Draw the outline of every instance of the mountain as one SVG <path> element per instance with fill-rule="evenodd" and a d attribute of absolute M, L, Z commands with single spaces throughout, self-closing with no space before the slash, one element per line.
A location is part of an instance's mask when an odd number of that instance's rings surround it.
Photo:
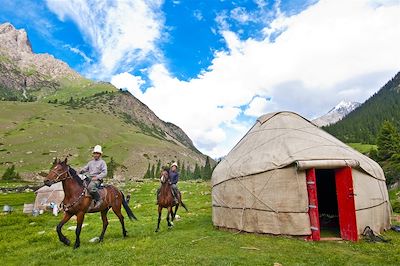
<path fill-rule="evenodd" d="M 151 109 L 129 93 L 121 91 L 108 82 L 99 82 L 86 79 L 69 67 L 66 63 L 47 54 L 34 54 L 27 33 L 22 29 L 17 30 L 11 23 L 0 24 L 0 174 L 9 164 L 14 164 L 19 172 L 25 177 L 35 177 L 37 172 L 46 170 L 53 157 L 61 157 L 71 154 L 70 163 L 75 166 L 82 166 L 90 157 L 90 149 L 96 144 L 103 144 L 106 161 L 114 160 L 118 167 L 117 174 L 120 178 L 141 178 L 150 164 L 155 165 L 159 160 L 163 163 L 179 160 L 194 169 L 196 164 L 204 165 L 207 157 L 197 150 L 192 141 L 181 128 L 171 123 L 161 120 Z"/>
<path fill-rule="evenodd" d="M 315 124 L 320 127 L 325 126 L 336 123 L 338 121 L 342 119 L 352 111 L 361 105 L 360 103 L 356 102 L 345 101 L 341 101 L 341 102 L 329 111 L 329 112 L 322 116 L 311 121 Z"/>
<path fill-rule="evenodd" d="M 34 54 L 29 40 L 27 34 L 24 29 L 17 30 L 9 23 L 0 24 L 0 97 L 5 98 L 10 97 L 26 99 L 30 97 L 34 97 L 34 92 L 45 88 L 50 91 L 54 91 L 61 86 L 61 81 L 65 80 L 72 81 L 85 79 L 74 71 L 65 63 L 48 54 Z"/>
<path fill-rule="evenodd" d="M 400 129 L 400 71 L 376 93 L 365 102 L 345 117 L 345 118 L 334 124 L 326 127 L 324 129 L 337 137 L 341 140 L 348 143 L 353 142 L 358 142 L 370 144 L 375 144 L 378 131 L 385 120 L 391 121 Z"/>

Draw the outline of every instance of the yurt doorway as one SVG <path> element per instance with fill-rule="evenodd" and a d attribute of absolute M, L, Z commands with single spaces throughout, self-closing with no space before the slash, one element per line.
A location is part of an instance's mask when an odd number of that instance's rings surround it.
<path fill-rule="evenodd" d="M 351 167 L 344 167 L 337 169 L 311 169 L 307 170 L 307 184 L 309 200 L 309 211 L 312 234 L 310 238 L 313 240 L 320 240 L 321 237 L 339 237 L 346 240 L 358 241 L 353 188 Z"/>
<path fill-rule="evenodd" d="M 334 237 L 340 237 L 339 215 L 338 210 L 338 204 L 336 192 L 335 171 L 332 169 L 316 169 L 316 174 L 317 196 L 318 203 L 319 221 L 321 234 L 321 238 Z"/>

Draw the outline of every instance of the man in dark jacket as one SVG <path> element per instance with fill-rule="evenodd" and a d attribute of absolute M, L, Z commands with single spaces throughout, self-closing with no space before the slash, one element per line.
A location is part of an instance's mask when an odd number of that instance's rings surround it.
<path fill-rule="evenodd" d="M 171 168 L 169 172 L 170 182 L 172 186 L 171 185 L 172 192 L 174 199 L 174 203 L 177 204 L 178 202 L 177 196 L 179 195 L 179 190 L 178 192 L 177 184 L 179 180 L 179 174 L 177 171 L 178 164 L 175 162 L 171 165 Z"/>

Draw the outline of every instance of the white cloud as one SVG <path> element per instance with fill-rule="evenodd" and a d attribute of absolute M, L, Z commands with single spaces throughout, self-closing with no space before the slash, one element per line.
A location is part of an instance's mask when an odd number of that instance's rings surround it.
<path fill-rule="evenodd" d="M 200 10 L 196 10 L 193 12 L 193 16 L 199 21 L 203 20 L 203 16 Z"/>
<path fill-rule="evenodd" d="M 266 98 L 257 96 L 253 98 L 248 107 L 244 112 L 245 115 L 249 116 L 258 117 L 268 112 L 269 111 L 271 111 L 271 108 L 267 99 Z"/>
<path fill-rule="evenodd" d="M 363 101 L 379 88 L 400 69 L 400 22 L 400 3 L 387 5 L 381 1 L 376 5 L 371 1 L 322 0 L 300 13 L 289 17 L 281 13 L 264 31 L 269 33 L 264 40 L 259 41 L 252 39 L 242 40 L 233 32 L 226 30 L 226 14 L 220 13 L 216 19 L 220 24 L 229 51 L 217 51 L 208 69 L 189 81 L 182 81 L 171 75 L 163 64 L 157 64 L 149 70 L 149 78 L 152 84 L 142 96 L 142 100 L 163 119 L 177 124 L 183 128 L 199 147 L 202 151 L 214 156 L 224 155 L 233 145 L 232 139 L 238 140 L 245 131 L 231 125 L 244 124 L 237 118 L 243 113 L 238 107 L 251 103 L 245 114 L 256 116 L 262 113 L 279 110 L 292 110 L 309 117 L 323 114 L 344 98 L 350 100 Z M 267 96 L 272 96 L 271 102 L 262 99 Z M 277 32 L 282 34 L 273 37 Z"/>
<path fill-rule="evenodd" d="M 133 95 L 139 99 L 142 99 L 143 94 L 140 87 L 146 82 L 139 76 L 135 76 L 129 73 L 125 72 L 113 76 L 111 79 L 111 83 L 118 88 L 122 89 L 126 89 Z"/>
<path fill-rule="evenodd" d="M 156 43 L 160 40 L 164 21 L 161 11 L 162 0 L 148 0 L 139 1 L 135 0 L 115 1 L 100 0 L 94 1 L 66 0 L 47 0 L 47 5 L 51 11 L 55 13 L 60 20 L 64 21 L 69 19 L 76 23 L 86 39 L 95 49 L 99 57 L 98 62 L 86 71 L 88 75 L 98 78 L 107 78 L 118 70 L 121 66 L 125 66 L 133 63 L 136 61 L 143 61 L 150 54 L 157 57 L 159 54 Z"/>
<path fill-rule="evenodd" d="M 230 25 L 229 24 L 227 21 L 228 17 L 227 12 L 225 11 L 221 11 L 223 12 L 218 13 L 215 19 L 215 21 L 220 29 L 224 30 L 228 30 Z"/>
<path fill-rule="evenodd" d="M 70 45 L 67 44 L 63 46 L 68 49 L 72 52 L 82 57 L 86 63 L 91 63 L 93 60 L 87 56 L 84 52 L 79 49 L 75 47 L 73 47 Z"/>
<path fill-rule="evenodd" d="M 245 23 L 249 21 L 251 19 L 250 16 L 251 16 L 246 10 L 244 7 L 237 7 L 232 10 L 231 10 L 230 14 L 231 18 L 235 19 L 236 20 L 241 23 Z"/>

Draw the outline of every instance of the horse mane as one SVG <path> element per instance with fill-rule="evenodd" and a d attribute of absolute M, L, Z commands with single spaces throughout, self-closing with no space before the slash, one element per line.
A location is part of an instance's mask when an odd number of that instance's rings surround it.
<path fill-rule="evenodd" d="M 83 181 L 78 175 L 76 171 L 76 170 L 71 167 L 69 167 L 69 172 L 73 178 L 77 181 L 79 185 L 83 186 L 84 185 Z"/>

